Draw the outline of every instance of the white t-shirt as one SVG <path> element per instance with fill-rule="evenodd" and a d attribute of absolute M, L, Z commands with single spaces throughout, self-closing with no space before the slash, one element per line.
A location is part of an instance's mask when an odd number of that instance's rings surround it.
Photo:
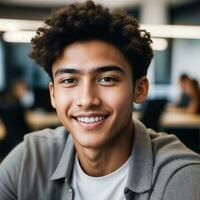
<path fill-rule="evenodd" d="M 72 186 L 74 190 L 74 200 L 125 200 L 124 190 L 126 186 L 128 177 L 128 172 L 130 160 L 130 157 L 125 164 L 115 171 L 105 176 L 99 177 L 95 177 L 89 176 L 81 169 L 77 156 L 76 156 L 74 165 L 72 181 Z"/>

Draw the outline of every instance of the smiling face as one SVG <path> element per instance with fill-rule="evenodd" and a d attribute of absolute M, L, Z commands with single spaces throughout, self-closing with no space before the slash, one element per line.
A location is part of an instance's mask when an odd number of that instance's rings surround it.
<path fill-rule="evenodd" d="M 54 108 L 56 108 L 58 116 L 61 122 L 72 135 L 74 143 L 77 148 L 104 148 L 115 143 L 119 145 L 121 140 L 129 140 L 132 129 L 132 106 L 133 101 L 142 102 L 146 94 L 144 90 L 141 94 L 141 88 L 135 92 L 132 77 L 132 70 L 130 65 L 120 51 L 112 45 L 98 40 L 90 41 L 73 43 L 65 48 L 63 53 L 56 61 L 53 65 L 52 71 L 53 75 L 53 83 L 51 82 L 49 86 L 52 104 Z M 147 87 L 147 82 L 143 81 Z"/>

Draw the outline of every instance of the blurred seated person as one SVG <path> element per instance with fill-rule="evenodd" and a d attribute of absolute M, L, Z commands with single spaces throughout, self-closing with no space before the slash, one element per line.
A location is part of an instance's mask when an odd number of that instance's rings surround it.
<path fill-rule="evenodd" d="M 179 79 L 179 83 L 181 90 L 181 94 L 178 102 L 176 106 L 179 107 L 187 107 L 190 101 L 190 97 L 187 93 L 186 90 L 189 80 L 190 82 L 190 77 L 186 74 L 184 73 L 180 75 Z"/>
<path fill-rule="evenodd" d="M 32 91 L 29 86 L 25 80 L 17 80 L 11 87 L 10 91 L 10 95 L 12 95 L 12 96 L 15 100 L 19 101 L 19 102 L 24 108 L 28 108 L 32 107 L 32 106 L 34 102 L 34 95 Z"/>
<path fill-rule="evenodd" d="M 173 106 L 169 106 L 167 107 L 167 111 L 172 112 L 178 112 L 183 113 L 181 112 L 195 114 L 200 114 L 200 89 L 198 81 L 195 79 L 191 79 L 191 78 L 187 80 L 187 84 L 185 84 L 184 88 L 185 98 L 186 96 L 189 100 L 186 106 L 186 103 L 184 107 Z"/>
<path fill-rule="evenodd" d="M 5 157 L 11 149 L 17 145 L 17 144 L 23 140 L 23 136 L 28 132 L 30 131 L 29 127 L 26 121 L 25 115 L 25 111 L 28 106 L 31 104 L 27 104 L 24 100 L 26 97 L 28 90 L 28 88 L 26 82 L 19 80 L 21 81 L 16 81 L 10 88 L 6 94 L 4 94 L 0 100 L 0 118 L 4 127 L 5 127 L 5 134 L 0 144 L 0 157 Z"/>
<path fill-rule="evenodd" d="M 188 105 L 184 110 L 188 112 L 189 113 L 195 113 L 193 114 L 199 113 L 200 115 L 200 89 L 198 81 L 196 79 L 193 79 L 189 80 L 187 85 L 186 88 L 186 92 L 190 99 L 190 101 Z"/>

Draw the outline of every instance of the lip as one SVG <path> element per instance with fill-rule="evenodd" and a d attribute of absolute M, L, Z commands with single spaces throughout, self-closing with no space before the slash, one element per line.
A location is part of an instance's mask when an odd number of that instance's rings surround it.
<path fill-rule="evenodd" d="M 94 113 L 82 113 L 74 115 L 73 114 L 73 118 L 84 117 L 92 117 L 105 116 L 106 117 L 110 114 L 106 113 L 96 113 L 92 112 Z"/>
<path fill-rule="evenodd" d="M 79 114 L 73 117 L 76 122 L 80 126 L 86 130 L 94 130 L 99 128 L 104 124 L 107 119 L 109 115 L 104 113 L 82 113 L 84 114 Z M 95 122 L 89 123 L 82 122 L 77 120 L 78 117 L 97 117 L 99 116 L 104 116 L 105 118 L 103 120 Z"/>

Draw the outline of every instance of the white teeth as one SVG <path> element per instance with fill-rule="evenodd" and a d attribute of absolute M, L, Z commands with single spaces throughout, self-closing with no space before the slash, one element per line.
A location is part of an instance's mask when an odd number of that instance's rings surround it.
<path fill-rule="evenodd" d="M 104 117 L 106 116 L 100 116 L 98 117 L 77 117 L 77 119 L 79 122 L 88 123 L 92 123 L 96 122 L 101 121 L 106 118 Z"/>

